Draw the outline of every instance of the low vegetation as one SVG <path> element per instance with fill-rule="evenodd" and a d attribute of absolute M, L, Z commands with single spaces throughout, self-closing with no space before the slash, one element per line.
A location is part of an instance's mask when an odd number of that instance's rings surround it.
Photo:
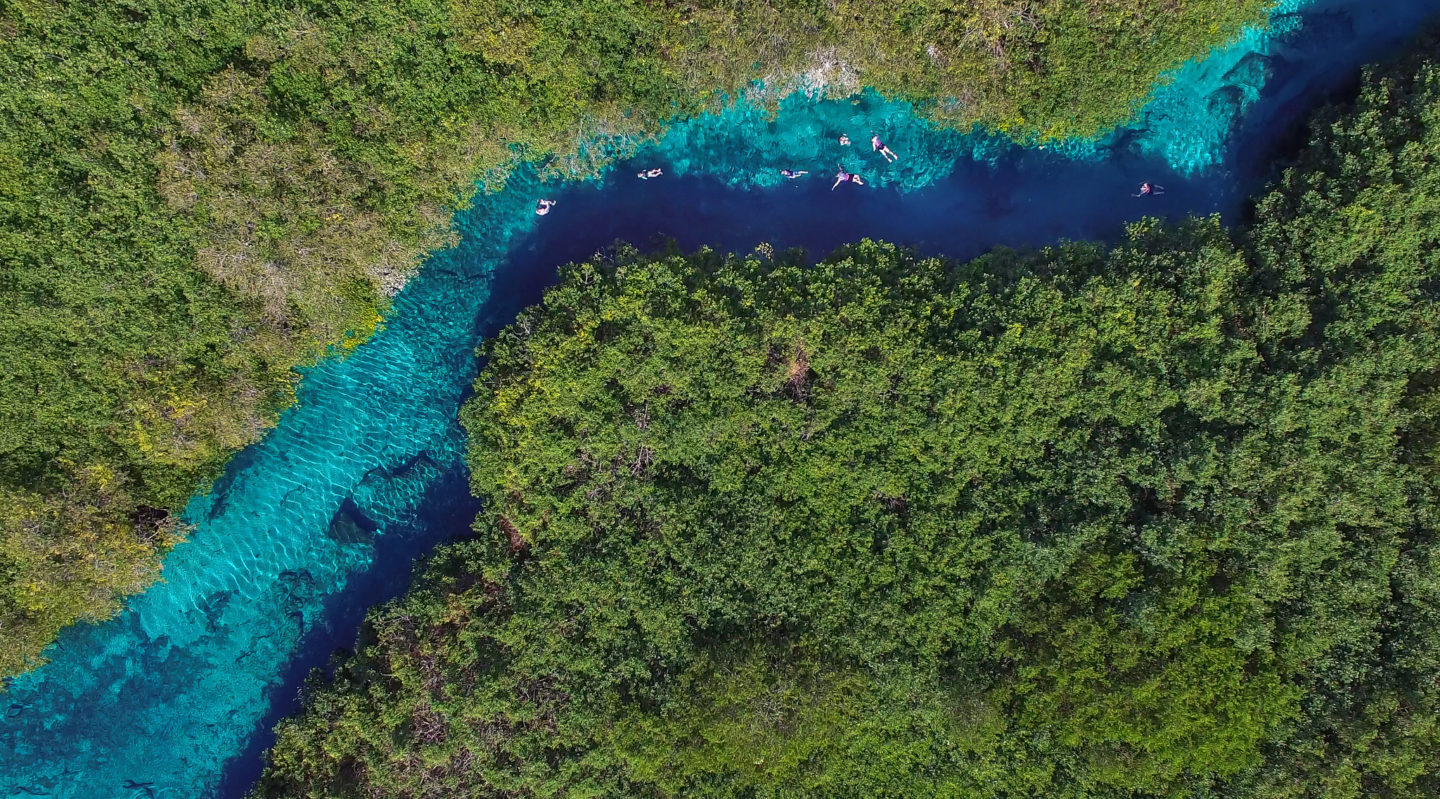
<path fill-rule="evenodd" d="M 377 327 L 390 296 L 427 252 L 449 240 L 449 214 L 483 177 L 495 186 L 513 161 L 569 152 L 593 134 L 640 135 L 673 116 L 697 112 L 756 77 L 787 85 L 803 73 L 874 86 L 918 100 L 959 98 L 935 109 L 951 121 L 1050 135 L 1090 131 L 1124 118 L 1163 70 L 1234 35 L 1260 15 L 1264 0 L 1010 0 L 905 2 L 554 0 L 477 4 L 454 0 L 299 2 L 220 0 L 5 0 L 0 7 L 0 320 L 0 637 L 0 676 L 29 668 L 63 624 L 112 612 L 122 597 L 154 579 L 160 554 L 182 533 L 172 514 L 242 446 L 255 440 L 292 398 L 294 367 L 364 339 Z M 579 175 L 596 166 L 562 158 L 557 164 Z"/>
<path fill-rule="evenodd" d="M 616 254 L 570 268 L 542 303 L 488 344 L 489 363 L 465 412 L 474 491 L 486 501 L 473 538 L 442 550 L 408 596 L 375 612 L 357 653 L 310 687 L 305 712 L 282 724 L 258 797 L 1229 797 L 1281 798 L 1440 797 L 1440 545 L 1436 535 L 1440 493 L 1440 215 L 1440 65 L 1422 58 L 1367 80 L 1355 107 L 1322 115 L 1313 144 L 1232 236 L 1213 219 L 1137 224 L 1119 247 L 1073 244 L 1031 252 L 998 251 L 966 264 L 918 258 L 885 244 L 859 242 L 810 268 L 799 257 Z"/>

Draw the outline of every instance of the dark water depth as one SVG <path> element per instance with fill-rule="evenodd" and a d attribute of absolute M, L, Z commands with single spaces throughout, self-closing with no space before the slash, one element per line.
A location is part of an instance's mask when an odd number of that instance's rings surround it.
<path fill-rule="evenodd" d="M 956 257 L 972 256 L 995 245 L 1044 245 L 1062 238 L 1118 239 L 1125 223 L 1149 215 L 1219 213 L 1233 221 L 1244 213 L 1244 198 L 1273 174 L 1275 160 L 1295 148 L 1305 116 L 1318 100 L 1355 82 L 1360 64 L 1395 53 L 1440 0 L 1288 0 L 1267 29 L 1178 72 L 1135 123 L 1096 141 L 1040 149 L 1019 147 L 988 136 L 935 131 L 916 119 L 908 106 L 867 96 L 833 102 L 793 96 L 773 118 L 751 105 L 678 125 L 662 140 L 597 182 L 547 187 L 523 173 L 458 217 L 462 244 L 435 256 L 398 298 L 384 331 L 343 360 L 328 361 L 307 373 L 297 403 L 268 437 L 236 458 L 223 479 L 186 509 L 197 532 L 166 559 L 165 578 L 109 623 L 71 628 L 51 652 L 52 664 L 14 681 L 0 703 L 0 797 L 51 796 L 83 799 L 242 796 L 257 775 L 273 723 L 294 708 L 298 684 L 336 648 L 352 645 L 365 609 L 405 590 L 413 560 L 467 527 L 477 508 L 468 495 L 457 412 L 477 369 L 473 347 L 553 282 L 556 265 L 588 256 L 618 238 L 646 247 L 674 238 L 682 247 L 748 251 L 761 241 L 820 254 L 864 235 Z M 902 157 L 888 166 L 866 144 L 873 131 Z M 870 185 L 829 187 L 838 165 L 864 176 Z M 1131 197 L 1147 179 L 1167 187 L 1163 198 Z M 548 217 L 530 212 L 541 195 L 559 200 Z M 632 173 L 655 165 L 667 173 L 643 182 Z M 780 168 L 810 170 L 803 180 L 785 181 Z M 834 140 L 843 131 L 856 143 L 845 149 Z"/>

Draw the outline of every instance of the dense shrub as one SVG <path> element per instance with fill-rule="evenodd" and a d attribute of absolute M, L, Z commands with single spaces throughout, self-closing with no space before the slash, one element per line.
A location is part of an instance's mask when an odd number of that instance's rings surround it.
<path fill-rule="evenodd" d="M 942 110 L 950 120 L 1046 134 L 1091 130 L 1123 119 L 1161 71 L 1224 40 L 1259 16 L 1264 0 L 1088 0 L 862 3 L 618 0 L 257 2 L 234 0 L 130 0 L 108 3 L 7 0 L 0 8 L 0 327 L 0 636 L 0 675 L 28 667 L 61 624 L 104 614 L 156 572 L 158 556 L 179 532 L 169 514 L 217 472 L 233 451 L 258 437 L 291 398 L 293 367 L 366 337 L 422 255 L 447 240 L 450 209 L 464 202 L 477 176 L 498 177 L 514 159 L 568 152 L 592 134 L 641 134 L 760 77 L 791 86 L 796 75 L 830 65 L 826 77 L 847 87 L 870 84 L 919 100 L 959 97 Z"/>
<path fill-rule="evenodd" d="M 305 712 L 282 725 L 259 796 L 1041 797 L 1410 797 L 1440 796 L 1440 576 L 1436 536 L 1440 321 L 1436 147 L 1440 145 L 1440 69 L 1427 60 L 1367 81 L 1356 108 L 1323 116 L 1312 148 L 1255 207 L 1246 233 L 1234 239 L 1212 219 L 1134 225 L 1125 244 L 996 252 L 966 264 L 918 258 L 883 244 L 860 242 L 809 268 L 798 258 L 622 254 L 569 268 L 560 286 L 488 345 L 489 363 L 465 412 L 474 490 L 487 503 L 471 539 L 443 550 L 407 597 L 376 612 L 358 653 L 311 690 Z"/>

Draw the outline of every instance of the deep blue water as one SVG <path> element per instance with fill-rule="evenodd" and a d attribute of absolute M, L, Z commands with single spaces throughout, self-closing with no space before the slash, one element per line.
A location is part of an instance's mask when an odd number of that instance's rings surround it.
<path fill-rule="evenodd" d="M 535 300 L 560 263 L 583 258 L 620 237 L 645 247 L 672 237 L 683 246 L 748 251 L 761 241 L 822 253 L 843 242 L 868 235 L 962 258 L 997 245 L 1040 245 L 1062 238 L 1119 238 L 1125 222 L 1145 216 L 1213 212 L 1238 219 L 1246 196 L 1269 176 L 1276 158 L 1295 148 L 1305 114 L 1327 93 L 1345 90 L 1361 63 L 1392 54 L 1440 4 L 1438 0 L 1290 0 L 1264 31 L 1177 73 L 1133 124 L 1095 141 L 1026 149 L 987 136 L 931 130 L 904 105 L 869 96 L 835 101 L 793 96 L 772 116 L 748 104 L 681 125 L 597 182 L 543 186 L 527 171 L 456 218 L 463 243 L 434 257 L 398 298 L 385 330 L 346 358 L 324 363 L 306 374 L 297 404 L 265 440 L 242 453 L 208 494 L 195 497 L 186 513 L 198 528 L 165 562 L 165 578 L 109 623 L 73 627 L 51 651 L 51 664 L 14 681 L 0 703 L 0 796 L 59 796 L 85 799 L 241 796 L 257 775 L 271 725 L 294 706 L 297 687 L 310 668 L 324 665 L 333 650 L 351 644 L 366 608 L 404 591 L 414 559 L 466 528 L 476 509 L 466 490 L 457 412 L 477 368 L 473 350 L 483 335 Z M 889 167 L 865 145 L 872 131 L 881 134 L 902 159 Z M 837 164 L 866 177 L 870 186 L 829 188 Z M 1130 196 L 1145 179 L 1167 187 L 1164 197 L 1139 199 Z M 560 201 L 546 218 L 529 212 L 540 195 Z M 640 182 L 632 173 L 650 165 L 667 170 L 661 179 Z M 807 169 L 813 174 L 793 183 L 779 178 L 780 168 Z M 834 141 L 841 131 L 857 143 L 847 150 Z"/>

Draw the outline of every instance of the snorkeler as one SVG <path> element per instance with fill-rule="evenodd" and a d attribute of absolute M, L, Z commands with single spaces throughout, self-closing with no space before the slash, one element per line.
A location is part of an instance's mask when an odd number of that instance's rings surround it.
<path fill-rule="evenodd" d="M 832 186 L 832 191 L 842 183 L 853 183 L 857 185 L 865 185 L 863 180 L 857 174 L 849 173 L 842 169 L 837 172 L 835 182 Z"/>
<path fill-rule="evenodd" d="M 1152 184 L 1148 182 L 1144 182 L 1141 186 L 1138 194 L 1132 195 L 1136 197 L 1155 196 L 1163 195 L 1165 191 L 1164 187 L 1156 184 Z"/>
<path fill-rule="evenodd" d="M 542 199 L 537 202 L 535 209 L 535 213 L 542 216 L 548 214 L 550 210 L 556 203 L 556 201 L 548 199 Z"/>
<path fill-rule="evenodd" d="M 843 133 L 839 136 L 838 141 L 841 146 L 851 146 L 851 141 L 846 134 Z"/>
<path fill-rule="evenodd" d="M 779 172 L 784 178 L 793 180 L 809 173 L 803 170 L 799 171 L 788 169 L 783 169 Z"/>
<path fill-rule="evenodd" d="M 664 174 L 662 168 L 651 168 L 637 173 L 637 177 L 647 180 L 653 178 L 658 177 Z"/>
<path fill-rule="evenodd" d="M 873 150 L 880 153 L 886 158 L 887 162 L 892 162 L 899 157 L 882 141 L 878 135 L 873 135 L 871 141 Z"/>

